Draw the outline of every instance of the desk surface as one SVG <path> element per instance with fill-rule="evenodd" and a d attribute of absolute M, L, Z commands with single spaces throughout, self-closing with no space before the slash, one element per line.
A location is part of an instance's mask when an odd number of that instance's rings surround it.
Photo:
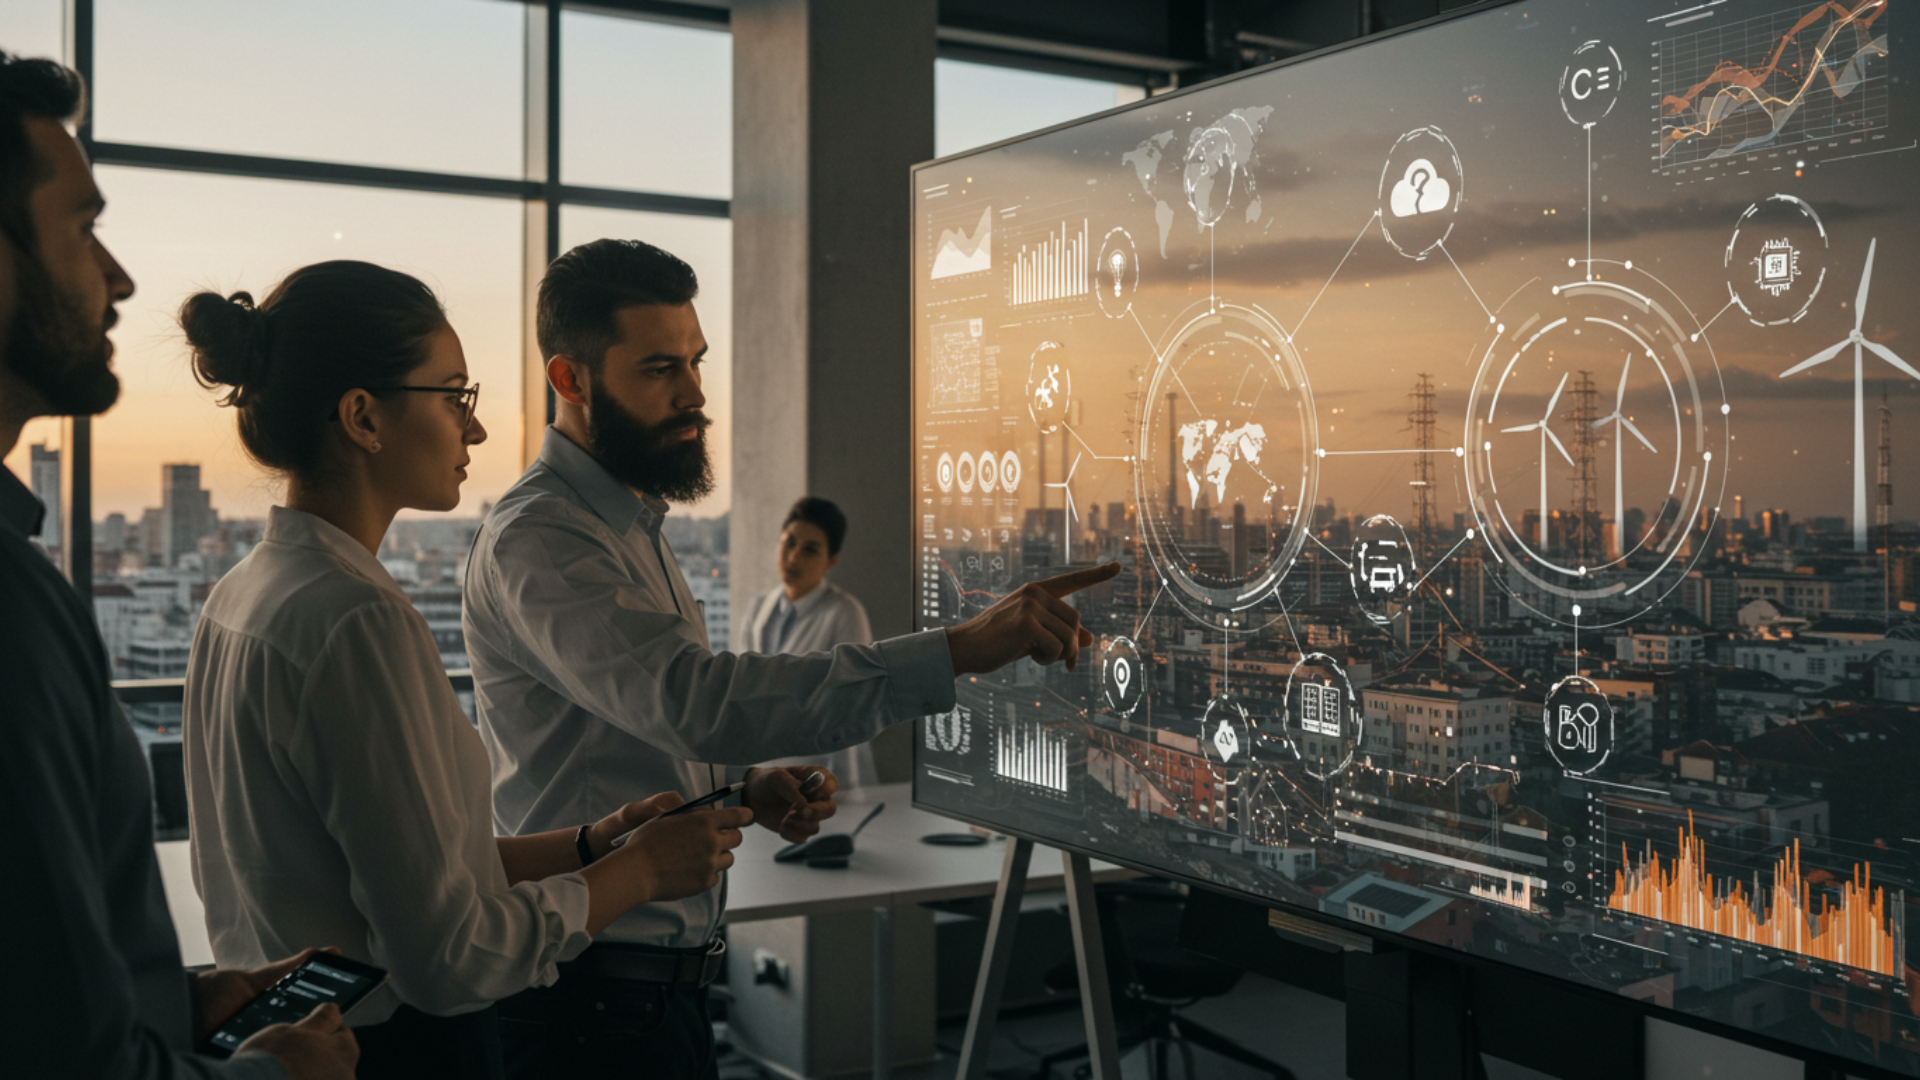
<path fill-rule="evenodd" d="M 968 831 L 965 824 L 912 808 L 910 784 L 886 784 L 841 793 L 838 814 L 826 824 L 826 832 L 850 831 L 877 801 L 888 806 L 860 835 L 849 868 L 837 870 L 814 869 L 798 863 L 776 864 L 771 857 L 787 845 L 768 829 L 750 828 L 729 876 L 726 922 L 733 923 L 991 895 L 998 884 L 1008 841 L 996 839 L 977 847 L 947 847 L 925 844 L 921 838 L 931 833 Z M 184 963 L 191 965 L 213 963 L 202 905 L 193 885 L 187 841 L 167 841 L 155 845 Z M 1030 891 L 1064 887 L 1063 862 L 1053 849 L 1036 848 L 1027 881 Z M 1098 861 L 1092 864 L 1096 881 L 1136 877 L 1133 871 Z"/>
<path fill-rule="evenodd" d="M 909 783 L 854 788 L 838 796 L 839 812 L 826 824 L 825 832 L 851 831 L 878 801 L 887 807 L 860 835 L 849 867 L 837 870 L 814 869 L 799 863 L 774 863 L 771 856 L 787 845 L 767 829 L 750 829 L 729 875 L 726 922 L 731 923 L 992 895 L 1000 878 L 1008 841 L 996 839 L 978 847 L 949 847 L 926 844 L 921 838 L 932 833 L 967 832 L 966 824 L 913 808 Z M 1064 866 L 1060 855 L 1051 849 L 1037 848 L 1030 866 L 1029 890 L 1064 888 Z M 1096 881 L 1138 876 L 1132 871 L 1096 860 L 1092 866 Z"/>

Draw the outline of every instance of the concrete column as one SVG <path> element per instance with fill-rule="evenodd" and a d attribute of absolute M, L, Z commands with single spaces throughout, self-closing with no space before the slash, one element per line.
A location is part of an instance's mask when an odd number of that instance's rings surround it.
<path fill-rule="evenodd" d="M 936 0 L 739 0 L 731 11 L 734 51 L 734 417 L 730 577 L 736 623 L 750 598 L 777 585 L 773 548 L 786 509 L 803 494 L 838 502 L 850 520 L 850 537 L 833 580 L 865 603 L 877 637 L 910 630 L 913 598 L 910 466 L 911 207 L 908 168 L 933 155 Z"/>

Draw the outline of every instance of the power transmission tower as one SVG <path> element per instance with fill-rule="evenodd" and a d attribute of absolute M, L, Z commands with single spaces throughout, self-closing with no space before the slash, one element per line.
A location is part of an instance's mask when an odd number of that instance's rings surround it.
<path fill-rule="evenodd" d="M 1590 371 L 1580 371 L 1574 385 L 1570 415 L 1572 450 L 1574 460 L 1572 521 L 1567 532 L 1567 549 L 1584 567 L 1599 560 L 1603 555 L 1597 494 L 1597 479 L 1594 467 L 1596 452 L 1596 430 L 1595 387 Z"/>
<path fill-rule="evenodd" d="M 1409 414 L 1409 422 L 1413 432 L 1415 448 L 1419 451 L 1414 460 L 1414 475 L 1412 481 L 1414 534 L 1412 538 L 1419 566 L 1426 566 L 1434 551 L 1435 512 L 1434 507 L 1435 480 L 1432 453 L 1435 447 L 1435 407 L 1431 376 L 1423 373 L 1418 375 L 1416 385 L 1410 396 L 1413 404 Z"/>

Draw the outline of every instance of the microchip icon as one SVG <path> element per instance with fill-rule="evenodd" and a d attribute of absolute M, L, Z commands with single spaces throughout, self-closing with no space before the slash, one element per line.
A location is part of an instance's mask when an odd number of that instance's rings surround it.
<path fill-rule="evenodd" d="M 1761 252 L 1754 260 L 1757 272 L 1756 285 L 1776 298 L 1792 287 L 1800 273 L 1798 266 L 1798 252 L 1785 237 L 1767 241 L 1762 245 Z"/>

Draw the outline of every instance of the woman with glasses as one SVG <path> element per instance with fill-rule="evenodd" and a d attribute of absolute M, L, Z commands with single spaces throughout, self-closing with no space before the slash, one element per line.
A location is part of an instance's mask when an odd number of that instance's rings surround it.
<path fill-rule="evenodd" d="M 472 447 L 485 439 L 460 342 L 432 291 L 413 277 L 366 263 L 337 261 L 296 270 L 256 307 L 247 294 L 191 296 L 180 312 L 199 381 L 224 388 L 248 454 L 286 480 L 286 505 L 272 507 L 262 542 L 212 589 L 194 637 L 183 703 L 195 877 L 219 965 L 253 967 L 310 945 L 339 944 L 347 955 L 388 970 L 389 983 L 348 1017 L 362 1046 L 359 1077 L 499 1077 L 502 1073 L 493 1001 L 555 980 L 557 963 L 577 955 L 600 929 L 636 904 L 693 895 L 717 884 L 751 812 L 734 808 L 651 819 L 679 801 L 667 793 L 565 831 L 509 838 L 493 836 L 489 762 L 480 738 L 459 706 L 427 626 L 375 556 L 399 509 L 449 511 L 457 505 Z"/>

